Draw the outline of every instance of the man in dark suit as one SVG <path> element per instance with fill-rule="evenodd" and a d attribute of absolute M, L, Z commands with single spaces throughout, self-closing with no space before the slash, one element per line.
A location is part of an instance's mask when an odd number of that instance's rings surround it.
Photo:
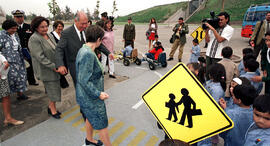
<path fill-rule="evenodd" d="M 56 55 L 55 53 L 56 59 L 56 68 L 57 66 L 59 72 L 63 75 L 67 74 L 67 69 L 64 65 L 66 61 L 66 63 L 71 75 L 73 80 L 74 86 L 76 85 L 76 68 L 75 63 L 77 54 L 79 50 L 85 42 L 86 38 L 85 37 L 85 32 L 84 32 L 88 25 L 88 20 L 87 15 L 83 12 L 77 12 L 77 13 L 74 20 L 74 25 L 71 26 L 63 31 L 62 34 L 61 38 L 56 47 Z M 104 47 L 99 47 L 100 51 L 104 53 L 104 54 L 108 56 L 109 54 L 110 59 L 113 59 L 113 55 Z M 66 59 L 64 61 L 64 54 Z"/>
<path fill-rule="evenodd" d="M 28 41 L 32 34 L 30 27 L 30 25 L 26 23 L 24 23 L 24 11 L 20 10 L 16 10 L 12 11 L 12 12 L 15 21 L 18 25 L 17 33 L 18 33 L 20 40 L 21 47 L 24 48 L 29 51 L 28 45 Z M 25 58 L 30 65 L 31 66 L 27 68 L 27 77 L 29 85 L 39 85 L 37 84 L 34 75 L 32 63 L 31 57 L 27 55 L 25 55 Z"/>
<path fill-rule="evenodd" d="M 136 33 L 135 29 L 135 25 L 133 24 L 132 23 L 132 19 L 130 16 L 128 19 L 128 24 L 125 24 L 124 28 L 123 37 L 123 41 L 125 42 L 124 47 L 126 47 L 128 42 L 131 43 L 132 48 L 134 48 L 135 35 Z"/>

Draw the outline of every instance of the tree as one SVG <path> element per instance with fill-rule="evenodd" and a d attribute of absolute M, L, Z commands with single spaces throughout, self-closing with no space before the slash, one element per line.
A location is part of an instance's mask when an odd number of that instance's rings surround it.
<path fill-rule="evenodd" d="M 68 6 L 66 6 L 64 12 L 64 19 L 65 21 L 70 20 L 74 17 L 74 15 L 71 10 Z"/>
<path fill-rule="evenodd" d="M 60 8 L 57 3 L 56 0 L 52 0 L 52 1 L 48 3 L 50 13 L 53 15 L 53 20 L 55 20 L 55 16 L 58 14 L 59 16 L 61 12 Z"/>
<path fill-rule="evenodd" d="M 96 20 L 99 20 L 99 6 L 100 0 L 97 0 L 96 8 L 95 9 L 93 14 L 93 18 Z"/>
<path fill-rule="evenodd" d="M 221 11 L 224 12 L 224 10 L 225 0 L 222 0 L 222 7 Z"/>
<path fill-rule="evenodd" d="M 91 14 L 89 8 L 87 8 L 86 10 L 86 14 L 89 21 L 90 20 L 92 19 Z"/>
<path fill-rule="evenodd" d="M 26 20 L 32 20 L 36 17 L 38 16 L 34 13 L 32 12 L 30 12 L 30 14 L 26 16 Z"/>
<path fill-rule="evenodd" d="M 116 0 L 114 0 L 113 3 L 113 7 L 112 16 L 114 16 L 114 13 L 119 10 L 117 9 L 116 5 L 117 7 Z"/>
<path fill-rule="evenodd" d="M 0 5 L 0 16 L 5 17 L 6 15 L 4 11 Z"/>

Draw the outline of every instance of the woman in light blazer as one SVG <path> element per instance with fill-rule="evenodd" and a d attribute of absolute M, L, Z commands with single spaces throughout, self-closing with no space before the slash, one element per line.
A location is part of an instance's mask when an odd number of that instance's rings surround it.
<path fill-rule="evenodd" d="M 43 81 L 44 87 L 45 87 L 45 91 L 49 97 L 49 101 L 48 114 L 57 119 L 61 119 L 60 115 L 61 113 L 56 110 L 55 102 L 60 102 L 61 100 L 60 74 L 59 74 L 57 69 L 55 65 L 55 50 L 56 44 L 54 39 L 52 35 L 48 33 L 49 20 L 41 16 L 37 16 L 39 17 L 34 18 L 31 23 L 31 28 L 34 33 L 31 37 L 30 37 L 28 46 L 31 51 L 33 67 L 38 79 Z"/>

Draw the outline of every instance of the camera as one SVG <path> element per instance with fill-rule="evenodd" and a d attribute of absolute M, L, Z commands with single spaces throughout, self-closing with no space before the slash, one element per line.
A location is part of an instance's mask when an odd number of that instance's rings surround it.
<path fill-rule="evenodd" d="M 109 16 L 108 19 L 109 20 L 111 21 L 111 28 L 115 27 L 114 26 L 114 17 L 113 16 Z"/>
<path fill-rule="evenodd" d="M 206 22 L 216 29 L 219 28 L 219 19 L 215 14 L 215 12 L 211 11 L 210 14 L 211 18 L 207 18 L 202 20 L 202 24 L 203 22 L 202 27 L 205 31 L 208 27 L 203 23 L 207 23 Z"/>

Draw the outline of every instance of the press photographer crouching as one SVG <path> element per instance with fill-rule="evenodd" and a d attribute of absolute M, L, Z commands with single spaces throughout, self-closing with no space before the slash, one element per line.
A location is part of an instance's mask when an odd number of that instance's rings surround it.
<path fill-rule="evenodd" d="M 215 26 L 215 21 L 205 21 L 203 22 L 204 24 L 206 36 L 205 37 L 207 43 L 209 43 L 206 52 L 206 67 L 208 68 L 210 65 L 219 61 L 222 59 L 221 52 L 224 47 L 229 45 L 229 41 L 231 38 L 233 34 L 234 30 L 229 24 L 230 19 L 230 15 L 226 12 L 222 12 L 218 14 L 218 16 L 219 22 L 218 20 L 218 25 Z M 215 14 L 211 13 L 212 17 Z M 208 24 L 211 23 L 212 25 Z"/>

